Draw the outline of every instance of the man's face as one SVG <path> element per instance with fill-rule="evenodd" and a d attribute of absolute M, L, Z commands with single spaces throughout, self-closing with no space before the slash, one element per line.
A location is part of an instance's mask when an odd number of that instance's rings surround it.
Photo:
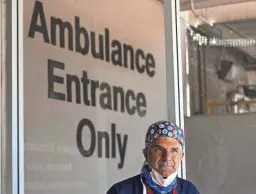
<path fill-rule="evenodd" d="M 176 172 L 182 159 L 184 154 L 182 152 L 180 143 L 175 139 L 167 137 L 159 137 L 153 141 L 151 145 L 150 145 L 145 149 L 143 151 L 145 157 L 148 163 L 150 169 L 151 168 L 152 168 L 158 172 L 161 176 L 166 177 L 167 177 Z"/>

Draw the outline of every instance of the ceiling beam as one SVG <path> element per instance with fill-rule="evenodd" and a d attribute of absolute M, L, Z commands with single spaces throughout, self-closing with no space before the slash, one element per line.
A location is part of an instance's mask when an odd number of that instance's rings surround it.
<path fill-rule="evenodd" d="M 214 28 L 210 27 L 207 25 L 200 26 L 200 28 L 207 32 L 213 36 L 217 38 L 226 39 L 242 39 L 245 37 L 243 37 L 239 34 L 238 34 L 233 31 L 231 31 L 229 27 L 225 25 L 221 24 L 216 24 Z M 240 47 L 235 47 L 238 49 L 254 59 L 256 59 L 256 47 L 254 46 L 238 46 Z"/>
<path fill-rule="evenodd" d="M 216 37 L 224 39 L 242 39 L 249 38 L 251 37 L 247 37 L 236 29 L 226 23 L 241 21 L 247 22 L 245 21 L 251 20 L 251 21 L 256 19 L 256 11 L 255 13 L 256 2 L 254 1 L 255 2 L 251 2 L 236 4 L 234 4 L 203 9 L 196 10 L 198 15 L 202 16 L 210 22 L 215 23 L 213 28 L 208 26 L 209 25 L 205 24 L 197 18 L 195 17 L 192 11 L 188 11 L 184 12 L 189 23 L 193 25 L 198 25 L 204 28 L 207 27 L 208 31 L 213 33 L 216 29 L 218 30 L 216 36 Z M 246 47 L 240 46 L 242 47 L 238 47 L 238 49 L 247 54 L 253 58 L 256 59 L 256 47 L 254 46 Z M 222 33 L 221 37 L 219 36 L 219 32 L 223 32 Z"/>
<path fill-rule="evenodd" d="M 224 23 L 228 22 L 235 21 L 249 20 L 256 19 L 256 13 L 255 9 L 256 5 L 256 0 L 252 2 L 242 3 L 238 4 L 234 4 L 209 8 L 201 9 L 197 9 L 196 12 L 199 15 L 203 17 L 209 21 L 215 23 Z M 190 23 L 199 25 L 204 23 L 200 20 L 196 17 L 194 15 L 192 11 L 185 11 L 186 15 L 189 22 Z"/>
<path fill-rule="evenodd" d="M 225 5 L 238 4 L 238 3 L 251 2 L 255 0 L 194 0 L 194 5 L 195 9 L 200 9 L 213 7 Z M 191 10 L 191 4 L 190 0 L 180 0 L 180 7 L 181 11 Z"/>

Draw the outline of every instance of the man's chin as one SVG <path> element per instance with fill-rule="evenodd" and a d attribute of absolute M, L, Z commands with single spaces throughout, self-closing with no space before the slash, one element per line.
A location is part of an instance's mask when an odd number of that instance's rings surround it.
<path fill-rule="evenodd" d="M 172 176 L 170 175 L 174 173 L 164 173 L 160 175 L 164 178 L 168 178 L 170 176 Z"/>
<path fill-rule="evenodd" d="M 175 171 L 172 169 L 173 170 L 163 171 L 160 173 L 159 173 L 162 177 L 166 178 L 172 175 Z"/>

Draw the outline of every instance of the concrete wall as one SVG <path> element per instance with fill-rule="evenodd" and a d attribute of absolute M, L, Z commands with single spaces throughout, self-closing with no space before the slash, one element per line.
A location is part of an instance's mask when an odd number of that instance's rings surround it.
<path fill-rule="evenodd" d="M 255 179 L 256 171 L 255 165 L 256 163 L 256 156 L 255 152 L 256 142 L 256 122 L 255 115 L 251 115 L 206 117 L 196 116 L 185 119 L 186 137 L 186 150 L 187 172 L 187 178 L 196 184 L 202 194 L 256 194 L 256 189 Z"/>

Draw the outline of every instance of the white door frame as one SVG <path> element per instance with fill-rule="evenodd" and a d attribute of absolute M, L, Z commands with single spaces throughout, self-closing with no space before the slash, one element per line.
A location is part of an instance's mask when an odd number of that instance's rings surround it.
<path fill-rule="evenodd" d="M 23 88 L 23 0 L 9 0 L 5 2 L 7 6 L 6 23 L 6 39 L 7 43 L 6 54 L 6 67 L 4 72 L 6 79 L 5 78 L 6 90 L 5 96 L 6 102 L 6 107 L 5 111 L 6 117 L 6 125 L 4 129 L 6 133 L 5 140 L 6 144 L 5 175 L 6 179 L 4 183 L 6 185 L 4 193 L 13 194 L 24 194 L 24 127 Z"/>
<path fill-rule="evenodd" d="M 165 50 L 166 58 L 167 92 L 168 116 L 169 121 L 174 121 L 175 123 L 184 129 L 184 117 L 183 90 L 182 69 L 181 46 L 181 41 L 180 37 L 181 33 L 180 28 L 180 0 L 164 0 L 165 35 Z M 186 160 L 185 155 L 179 171 L 179 176 L 185 179 L 186 177 Z"/>

